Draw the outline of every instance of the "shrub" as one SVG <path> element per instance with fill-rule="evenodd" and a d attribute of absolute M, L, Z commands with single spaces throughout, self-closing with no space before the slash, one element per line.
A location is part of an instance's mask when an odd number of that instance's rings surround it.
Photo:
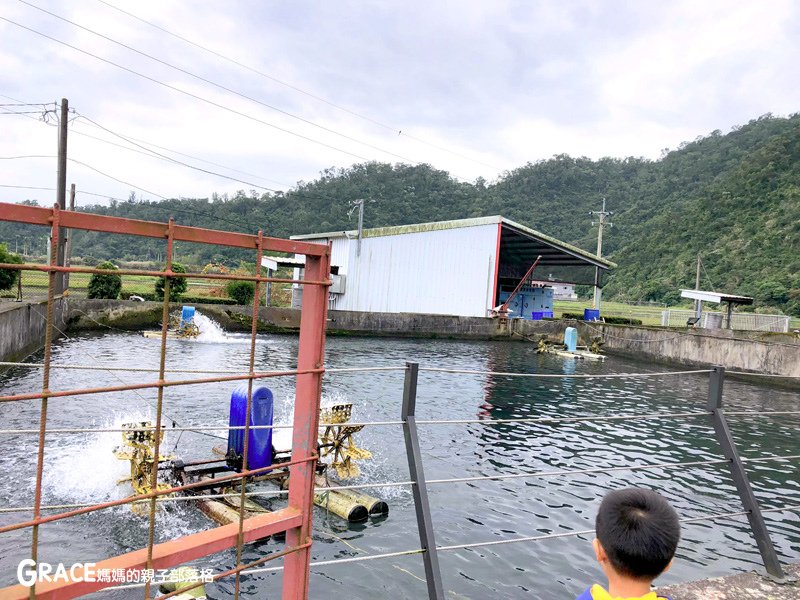
<path fill-rule="evenodd" d="M 181 295 L 186 292 L 188 285 L 187 278 L 170 278 L 170 284 L 169 299 L 172 303 L 180 301 Z M 165 281 L 165 277 L 159 277 L 155 284 L 155 300 L 163 300 L 164 296 Z M 178 273 L 187 273 L 185 267 L 179 263 L 172 263 L 172 271 Z"/>
<path fill-rule="evenodd" d="M 116 299 L 119 297 L 122 285 L 121 275 L 114 273 L 103 274 L 93 273 L 90 279 L 87 290 L 87 297 L 91 299 Z M 119 268 L 109 260 L 98 264 L 96 268 L 104 270 L 113 271 Z"/>
<path fill-rule="evenodd" d="M 234 280 L 227 283 L 226 288 L 227 295 L 241 305 L 245 305 L 251 303 L 254 297 L 255 291 L 255 283 L 251 281 L 242 281 Z"/>
<path fill-rule="evenodd" d="M 11 289 L 17 282 L 21 271 L 9 269 L 0 269 L 0 291 Z M 5 263 L 22 264 L 23 262 L 21 258 L 17 255 L 8 251 L 5 244 L 0 244 L 0 262 Z"/>

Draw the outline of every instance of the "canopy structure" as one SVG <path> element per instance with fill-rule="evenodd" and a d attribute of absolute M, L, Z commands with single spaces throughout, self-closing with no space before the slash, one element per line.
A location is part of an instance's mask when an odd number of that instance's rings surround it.
<path fill-rule="evenodd" d="M 331 245 L 332 272 L 339 276 L 340 284 L 331 285 L 331 309 L 351 311 L 451 315 L 485 318 L 527 276 L 532 265 L 540 258 L 535 275 L 537 279 L 572 282 L 576 284 L 600 287 L 602 274 L 616 266 L 613 262 L 536 230 L 497 215 L 493 216 L 344 231 L 298 235 L 291 239 Z M 299 292 L 292 302 L 300 306 Z"/>
<path fill-rule="evenodd" d="M 711 302 L 719 304 L 723 302 L 727 303 L 726 329 L 731 329 L 733 307 L 735 304 L 744 305 L 749 305 L 753 304 L 754 298 L 745 296 L 709 291 L 681 289 L 681 297 L 695 300 L 696 304 L 696 316 L 693 324 L 698 324 L 702 315 L 702 301 Z"/>
<path fill-rule="evenodd" d="M 730 304 L 735 304 L 748 305 L 753 304 L 754 298 L 744 296 L 722 293 L 697 290 L 691 290 L 681 289 L 681 297 L 695 300 L 718 303 L 726 302 Z"/>

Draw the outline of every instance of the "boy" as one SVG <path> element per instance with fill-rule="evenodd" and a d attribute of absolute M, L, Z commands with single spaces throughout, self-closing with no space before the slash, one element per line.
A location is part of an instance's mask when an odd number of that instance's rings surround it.
<path fill-rule="evenodd" d="M 608 591 L 599 585 L 593 585 L 576 600 L 656 600 L 662 597 L 651 591 L 651 582 L 670 567 L 680 536 L 680 527 L 678 515 L 665 499 L 654 491 L 638 488 L 629 488 L 610 492 L 604 497 L 596 518 L 596 538 L 593 542 L 596 557 L 608 579 Z"/>

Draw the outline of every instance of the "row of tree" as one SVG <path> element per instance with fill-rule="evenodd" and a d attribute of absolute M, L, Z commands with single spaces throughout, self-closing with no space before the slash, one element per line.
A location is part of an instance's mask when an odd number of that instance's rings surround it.
<path fill-rule="evenodd" d="M 131 200 L 84 208 L 97 213 L 163 222 L 173 215 L 180 224 L 253 233 L 260 227 L 268 235 L 279 236 L 354 228 L 354 222 L 348 214 L 353 199 L 370 198 L 365 214 L 365 227 L 375 227 L 498 214 L 592 251 L 597 231 L 590 224 L 589 210 L 597 210 L 603 197 L 607 199 L 615 227 L 605 236 L 605 254 L 620 265 L 608 276 L 605 296 L 630 301 L 651 300 L 674 303 L 681 287 L 693 287 L 696 255 L 703 255 L 703 287 L 754 296 L 762 308 L 773 308 L 800 315 L 800 114 L 783 119 L 766 115 L 726 134 L 717 131 L 664 154 L 659 160 L 606 158 L 595 160 L 560 155 L 506 172 L 495 182 L 464 183 L 428 165 L 367 163 L 323 171 L 315 181 L 301 182 L 290 192 L 269 194 L 239 192 L 236 196 L 154 201 Z M 134 260 L 158 260 L 164 243 L 92 232 L 74 232 L 73 253 L 93 262 L 92 257 Z M 181 242 L 175 247 L 184 262 L 234 264 L 255 258 L 245 251 Z M 16 236 L 47 235 L 41 228 L 0 225 L 0 242 Z"/>

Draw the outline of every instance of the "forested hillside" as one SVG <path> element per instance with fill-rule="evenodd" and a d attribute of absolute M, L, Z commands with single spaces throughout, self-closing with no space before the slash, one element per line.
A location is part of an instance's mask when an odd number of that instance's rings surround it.
<path fill-rule="evenodd" d="M 723 135 L 719 130 L 670 152 L 657 161 L 634 158 L 592 160 L 561 155 L 514 169 L 493 182 L 462 183 L 431 167 L 372 163 L 325 171 L 314 181 L 300 183 L 289 193 L 259 196 L 242 192 L 231 198 L 115 202 L 108 206 L 84 207 L 93 212 L 152 220 L 165 220 L 171 215 L 184 224 L 251 232 L 260 227 L 275 236 L 355 228 L 355 218 L 348 218 L 349 201 L 359 198 L 372 198 L 365 211 L 365 226 L 370 227 L 500 214 L 593 252 L 597 235 L 587 212 L 598 209 L 604 196 L 613 215 L 614 227 L 606 232 L 604 252 L 620 265 L 607 279 L 606 296 L 624 299 L 676 301 L 678 287 L 693 287 L 697 253 L 704 257 L 703 287 L 756 296 L 760 304 L 800 315 L 800 114 L 788 118 L 762 117 Z M 162 244 L 82 232 L 75 235 L 74 255 L 102 259 L 157 259 Z M 177 250 L 198 263 L 217 261 L 235 262 L 240 254 L 198 245 Z M 24 230 L 0 223 L 0 241 L 12 242 Z"/>

